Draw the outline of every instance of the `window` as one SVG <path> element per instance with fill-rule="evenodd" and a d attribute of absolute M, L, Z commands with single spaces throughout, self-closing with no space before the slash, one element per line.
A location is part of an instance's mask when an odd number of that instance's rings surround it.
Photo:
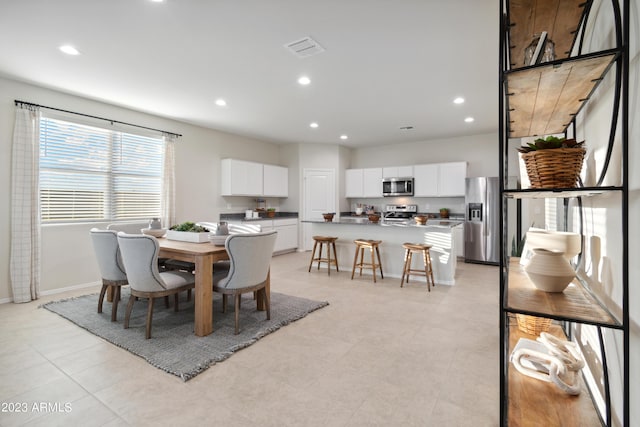
<path fill-rule="evenodd" d="M 42 117 L 40 123 L 40 198 L 42 223 L 56 223 L 114 221 L 146 219 L 160 216 L 161 206 L 161 192 L 164 146 L 162 138 L 127 133 L 65 121 L 49 117 Z"/>

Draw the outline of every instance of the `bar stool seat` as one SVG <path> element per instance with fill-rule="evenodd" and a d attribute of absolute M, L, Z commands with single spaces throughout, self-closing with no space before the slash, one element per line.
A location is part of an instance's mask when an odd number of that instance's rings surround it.
<path fill-rule="evenodd" d="M 405 250 L 403 273 L 401 283 L 401 287 L 403 287 L 406 278 L 408 284 L 410 275 L 418 275 L 425 276 L 429 293 L 430 291 L 430 287 L 435 285 L 433 274 L 432 264 L 430 254 L 430 249 L 433 245 L 416 243 L 404 243 L 403 247 Z M 413 253 L 421 253 L 423 259 L 424 269 L 412 269 L 411 266 Z"/>
<path fill-rule="evenodd" d="M 356 268 L 360 269 L 359 275 L 362 276 L 362 272 L 363 268 L 368 268 L 372 269 L 374 283 L 376 283 L 376 268 L 379 269 L 381 278 L 384 278 L 381 262 L 379 247 L 379 245 L 383 242 L 379 240 L 357 239 L 353 241 L 356 245 L 356 248 L 351 279 L 353 280 Z M 369 248 L 371 255 L 371 262 L 364 262 L 364 250 Z M 377 256 L 377 262 L 374 255 L 374 251 Z M 358 254 L 360 254 L 360 260 L 358 263 Z"/>
<path fill-rule="evenodd" d="M 338 238 L 337 237 L 321 236 L 313 236 L 314 244 L 311 259 L 309 266 L 309 273 L 315 260 L 318 264 L 317 268 L 319 269 L 322 262 L 327 264 L 328 275 L 330 275 L 331 265 L 335 265 L 337 273 L 339 272 L 339 268 L 337 259 L 335 242 Z M 326 258 L 322 258 L 322 250 L 325 243 L 327 246 L 327 254 Z M 316 249 L 319 243 L 320 246 L 318 256 L 316 258 Z M 333 248 L 333 259 L 331 253 Z"/>

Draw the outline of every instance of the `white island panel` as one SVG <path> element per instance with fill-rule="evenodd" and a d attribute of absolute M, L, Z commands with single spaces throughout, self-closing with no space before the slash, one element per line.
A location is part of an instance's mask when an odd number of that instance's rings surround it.
<path fill-rule="evenodd" d="M 402 274 L 405 250 L 401 245 L 406 242 L 432 244 L 430 251 L 433 266 L 434 278 L 437 285 L 454 285 L 456 268 L 455 241 L 452 234 L 452 228 L 443 226 L 419 226 L 415 225 L 407 226 L 397 225 L 345 222 L 310 222 L 313 235 L 317 235 L 338 237 L 336 243 L 338 260 L 341 271 L 351 271 L 355 254 L 354 239 L 370 239 L 381 240 L 380 251 L 385 279 L 390 278 L 398 279 L 398 286 Z M 413 268 L 422 268 L 422 257 L 413 256 Z M 425 278 L 418 276 L 411 276 L 411 282 L 418 281 L 424 282 Z M 370 269 L 362 275 L 371 275 Z M 365 250 L 365 257 L 369 255 Z"/>

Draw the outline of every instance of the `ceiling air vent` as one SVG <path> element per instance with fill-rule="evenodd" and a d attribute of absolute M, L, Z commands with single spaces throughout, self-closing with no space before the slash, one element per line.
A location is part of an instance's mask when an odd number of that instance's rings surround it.
<path fill-rule="evenodd" d="M 307 36 L 299 40 L 288 43 L 284 45 L 287 49 L 291 51 L 294 55 L 300 58 L 304 58 L 318 54 L 325 50 L 320 44 L 310 37 Z"/>

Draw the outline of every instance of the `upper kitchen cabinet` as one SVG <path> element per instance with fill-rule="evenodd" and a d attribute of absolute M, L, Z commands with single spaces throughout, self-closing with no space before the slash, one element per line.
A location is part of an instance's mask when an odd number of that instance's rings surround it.
<path fill-rule="evenodd" d="M 465 183 L 467 167 L 466 162 L 452 162 L 448 163 L 416 165 L 413 167 L 414 173 L 414 188 L 415 186 L 414 196 L 419 197 L 460 197 L 465 195 Z"/>
<path fill-rule="evenodd" d="M 367 168 L 363 169 L 347 169 L 345 172 L 345 197 L 351 198 L 368 197 L 382 197 L 382 168 Z"/>
<path fill-rule="evenodd" d="M 401 178 L 412 177 L 414 176 L 413 167 L 412 165 L 408 166 L 388 167 L 383 167 L 382 171 L 382 178 Z"/>
<path fill-rule="evenodd" d="M 263 164 L 233 159 L 223 159 L 221 162 L 221 194 L 224 196 L 261 196 L 263 192 Z"/>
<path fill-rule="evenodd" d="M 280 166 L 270 165 L 265 164 L 263 167 L 263 195 L 267 197 L 288 197 L 288 168 Z"/>
<path fill-rule="evenodd" d="M 280 197 L 288 197 L 288 169 L 285 167 L 270 165 L 264 165 L 260 163 L 253 162 L 234 159 L 223 159 L 221 162 L 221 196 L 257 196 Z"/>

